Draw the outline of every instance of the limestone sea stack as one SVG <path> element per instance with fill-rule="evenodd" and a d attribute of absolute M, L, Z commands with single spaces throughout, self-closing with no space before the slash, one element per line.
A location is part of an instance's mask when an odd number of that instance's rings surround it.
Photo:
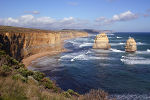
<path fill-rule="evenodd" d="M 110 48 L 111 47 L 109 43 L 109 40 L 106 34 L 104 33 L 100 33 L 102 34 L 98 34 L 95 39 L 93 47 L 95 49 L 106 49 L 106 50 Z"/>
<path fill-rule="evenodd" d="M 137 50 L 136 41 L 135 42 L 134 38 L 129 38 L 126 43 L 125 47 L 125 51 L 128 52 L 135 52 Z"/>

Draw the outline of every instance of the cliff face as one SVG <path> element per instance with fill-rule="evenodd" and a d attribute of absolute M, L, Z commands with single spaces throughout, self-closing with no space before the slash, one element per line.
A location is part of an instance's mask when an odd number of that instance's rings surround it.
<path fill-rule="evenodd" d="M 95 49 L 109 49 L 111 47 L 109 43 L 109 40 L 106 34 L 104 33 L 100 33 L 102 34 L 98 34 L 95 39 L 93 47 Z"/>
<path fill-rule="evenodd" d="M 30 56 L 36 54 L 44 52 L 49 52 L 53 51 L 62 50 L 63 48 L 63 40 L 69 39 L 77 37 L 84 37 L 89 35 L 85 32 L 73 31 L 34 31 L 36 30 L 28 31 L 16 31 L 16 33 L 13 29 L 13 31 L 7 31 L 5 27 L 5 31 L 2 31 L 1 27 L 0 29 L 0 43 L 3 44 L 2 49 L 6 50 L 7 53 L 11 56 L 21 61 L 22 59 Z"/>

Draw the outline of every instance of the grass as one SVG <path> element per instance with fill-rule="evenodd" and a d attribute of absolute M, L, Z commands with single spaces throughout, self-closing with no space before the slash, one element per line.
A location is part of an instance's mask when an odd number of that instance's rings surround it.
<path fill-rule="evenodd" d="M 40 72 L 35 71 L 31 71 L 26 68 L 23 64 L 19 62 L 15 59 L 7 55 L 6 54 L 4 51 L 0 51 L 0 100 L 107 100 L 108 94 L 101 90 L 93 90 L 87 94 L 83 95 L 81 95 L 74 91 L 70 89 L 69 89 L 66 91 L 61 90 L 59 87 L 57 87 L 55 83 L 51 81 L 48 77 L 45 77 L 45 74 Z"/>

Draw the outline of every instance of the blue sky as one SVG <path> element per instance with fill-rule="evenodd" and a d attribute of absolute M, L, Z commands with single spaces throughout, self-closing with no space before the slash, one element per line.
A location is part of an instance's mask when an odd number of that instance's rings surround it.
<path fill-rule="evenodd" d="M 150 0 L 0 0 L 0 25 L 8 25 L 13 26 L 30 27 L 35 28 L 50 29 L 54 29 L 73 28 L 86 28 L 101 29 L 105 29 L 117 31 L 141 31 L 150 32 Z"/>

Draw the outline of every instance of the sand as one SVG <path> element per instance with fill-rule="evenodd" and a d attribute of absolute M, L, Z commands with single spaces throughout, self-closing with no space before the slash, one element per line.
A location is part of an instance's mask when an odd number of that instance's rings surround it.
<path fill-rule="evenodd" d="M 63 49 L 61 50 L 57 51 L 59 50 L 47 52 L 40 53 L 33 55 L 30 56 L 22 60 L 23 63 L 27 68 L 30 64 L 31 66 L 32 61 L 33 61 L 44 56 L 53 56 L 59 54 L 63 52 L 66 52 L 67 50 L 68 49 Z"/>

